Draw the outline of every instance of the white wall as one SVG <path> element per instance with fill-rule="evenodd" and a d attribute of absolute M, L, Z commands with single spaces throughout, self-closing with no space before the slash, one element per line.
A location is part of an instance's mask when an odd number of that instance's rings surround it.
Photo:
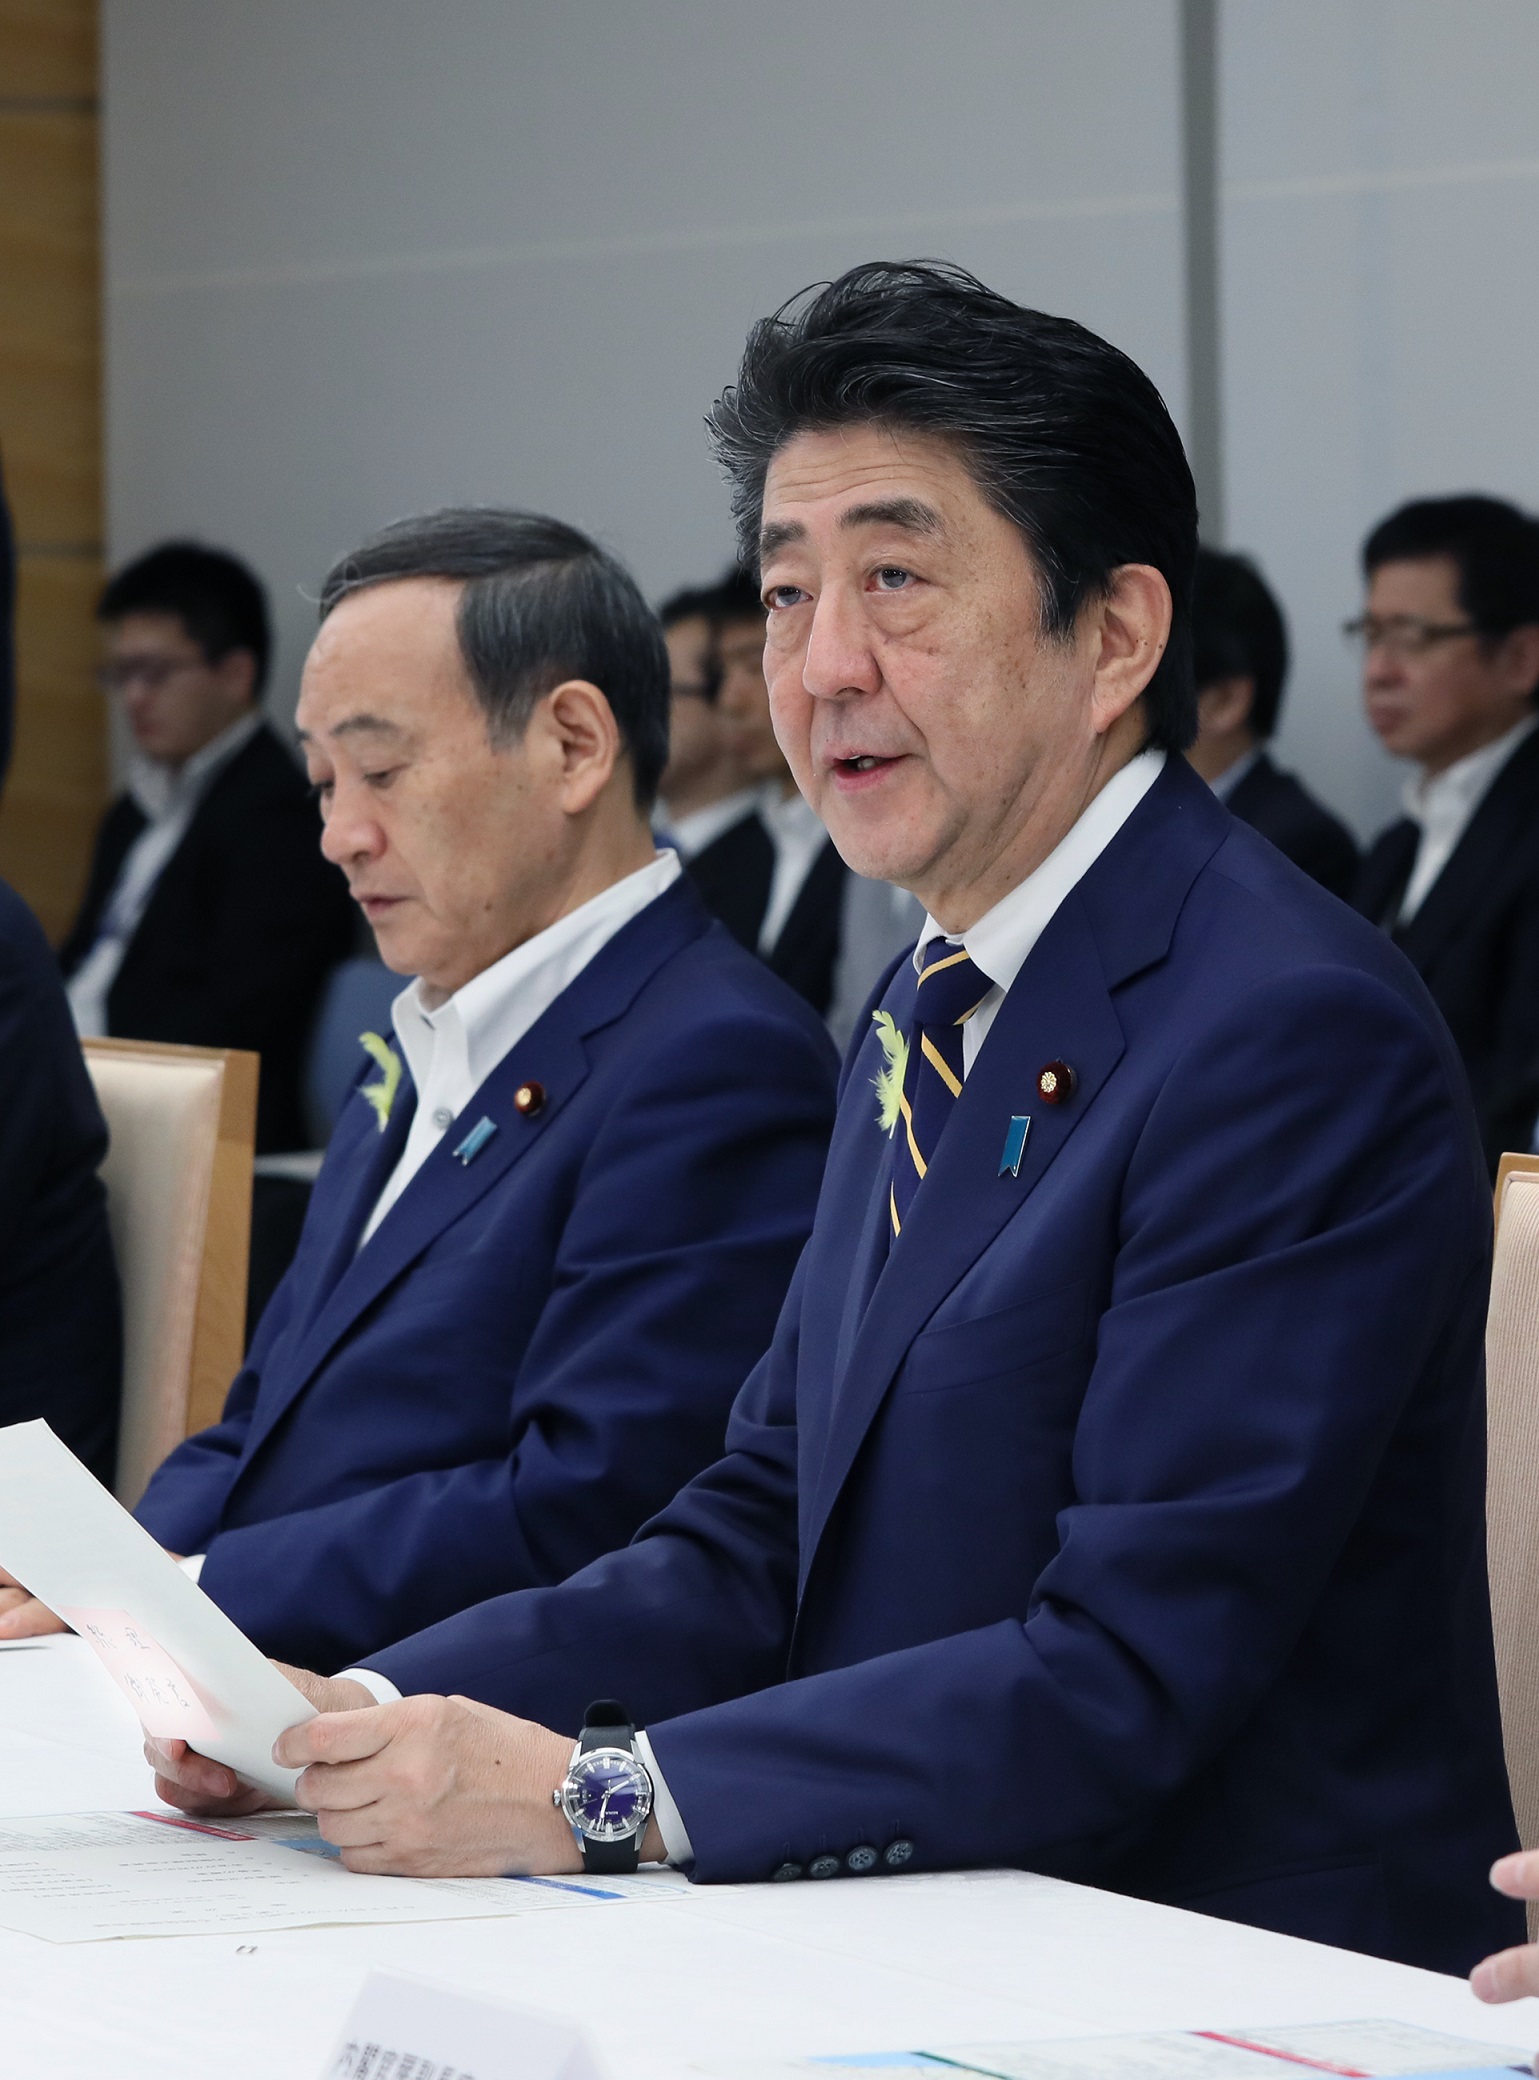
<path fill-rule="evenodd" d="M 1385 759 L 1360 718 L 1355 665 L 1336 631 L 1360 601 L 1356 554 L 1369 525 L 1405 498 L 1478 488 L 1539 506 L 1539 170 L 1539 8 L 1528 0 L 1224 0 L 1220 28 L 1224 413 L 1229 541 L 1257 553 L 1288 605 L 1297 658 L 1281 748 L 1325 795 L 1368 830 L 1393 813 L 1402 774 Z"/>
<path fill-rule="evenodd" d="M 748 323 L 806 283 L 865 258 L 941 254 L 966 263 L 1007 294 L 1082 318 L 1139 358 L 1180 413 L 1183 379 L 1174 0 L 638 0 L 230 0 L 104 0 L 109 546 L 118 560 L 171 531 L 193 531 L 245 553 L 274 586 L 283 641 L 274 705 L 289 702 L 314 616 L 302 597 L 335 555 L 390 516 L 458 499 L 542 506 L 595 531 L 629 560 L 651 595 L 714 574 L 730 552 L 724 497 L 703 443 L 701 415 L 731 373 Z"/>

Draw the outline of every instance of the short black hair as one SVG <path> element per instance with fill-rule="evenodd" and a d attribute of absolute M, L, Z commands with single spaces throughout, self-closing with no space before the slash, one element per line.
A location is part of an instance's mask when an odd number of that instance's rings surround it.
<path fill-rule="evenodd" d="M 271 655 L 271 626 L 265 589 L 250 568 L 233 555 L 191 540 L 172 540 L 159 545 L 121 568 L 106 584 L 97 601 L 96 618 L 108 624 L 138 612 L 176 615 L 211 665 L 237 651 L 250 652 L 255 662 L 254 690 L 258 695 L 266 681 Z"/>
<path fill-rule="evenodd" d="M 565 679 L 583 679 L 599 687 L 611 706 L 631 766 L 636 803 L 650 808 L 668 752 L 669 671 L 661 627 L 630 575 L 619 562 L 578 530 L 550 517 L 509 508 L 451 508 L 393 523 L 336 563 L 326 577 L 319 596 L 322 622 L 349 595 L 368 586 L 431 577 L 463 583 L 455 624 L 466 671 L 494 738 L 521 735 L 537 702 Z"/>
<path fill-rule="evenodd" d="M 1368 578 L 1387 563 L 1449 557 L 1458 569 L 1457 597 L 1461 608 L 1483 635 L 1497 639 L 1524 625 L 1539 624 L 1539 522 L 1509 502 L 1477 493 L 1407 502 L 1383 520 L 1370 533 L 1363 547 L 1363 570 Z"/>
<path fill-rule="evenodd" d="M 1198 512 L 1192 476 L 1175 426 L 1154 384 L 1126 355 L 1074 321 L 1020 307 L 956 266 L 919 261 L 865 264 L 803 292 L 751 329 L 736 383 L 718 400 L 707 421 L 719 459 L 730 477 L 742 555 L 756 562 L 765 480 L 775 453 L 796 434 L 864 423 L 897 427 L 953 441 L 989 503 L 1019 528 L 1041 577 L 1043 630 L 1065 637 L 1087 601 L 1103 594 L 1116 568 L 1142 562 L 1162 571 L 1175 606 L 1169 643 L 1142 697 L 1150 744 L 1184 750 L 1196 732 L 1189 615 Z"/>
<path fill-rule="evenodd" d="M 1243 677 L 1253 681 L 1254 694 L 1247 727 L 1258 740 L 1270 739 L 1276 729 L 1289 660 L 1286 626 L 1279 604 L 1254 563 L 1243 555 L 1199 548 L 1193 595 L 1194 682 L 1198 693 L 1224 679 Z"/>

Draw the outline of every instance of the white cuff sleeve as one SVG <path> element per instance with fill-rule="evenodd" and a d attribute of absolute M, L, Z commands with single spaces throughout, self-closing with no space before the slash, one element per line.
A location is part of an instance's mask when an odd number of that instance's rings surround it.
<path fill-rule="evenodd" d="M 195 1583 L 199 1582 L 206 1555 L 202 1553 L 181 1558 L 177 1564 L 187 1577 Z"/>
<path fill-rule="evenodd" d="M 401 1700 L 402 1694 L 390 1680 L 382 1675 L 364 1668 L 352 1667 L 338 1672 L 337 1680 L 347 1679 L 359 1684 L 371 1693 L 377 1703 L 382 1704 Z"/>
<path fill-rule="evenodd" d="M 636 1749 L 651 1778 L 653 1787 L 653 1812 L 657 1820 L 668 1862 L 676 1867 L 687 1869 L 692 1866 L 694 1859 L 691 1842 L 682 1817 L 659 1768 L 647 1734 L 639 1729 L 636 1735 Z"/>

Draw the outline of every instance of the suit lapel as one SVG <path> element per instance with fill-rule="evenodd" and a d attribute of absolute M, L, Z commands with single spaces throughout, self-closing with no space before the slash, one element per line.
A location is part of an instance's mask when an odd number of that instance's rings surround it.
<path fill-rule="evenodd" d="M 622 1016 L 662 963 L 710 927 L 710 920 L 693 888 L 680 880 L 616 934 L 488 1076 L 411 1180 L 363 1249 L 350 1254 L 283 1369 L 284 1377 L 261 1396 L 244 1453 L 248 1462 L 355 1321 L 445 1230 L 497 1186 L 552 1127 L 590 1071 L 585 1038 Z M 370 1192 L 361 1183 L 353 1204 L 352 1239 L 391 1171 L 383 1150 L 369 1171 Z M 483 1117 L 496 1129 L 470 1161 L 459 1160 L 454 1151 Z M 530 1080 L 543 1085 L 546 1102 L 534 1115 L 519 1112 L 513 1094 Z M 349 1255 L 340 1237 L 332 1261 Z"/>
<path fill-rule="evenodd" d="M 1423 976 L 1451 939 L 1466 929 L 1472 912 L 1479 909 L 1501 879 L 1511 849 L 1530 824 L 1539 787 L 1539 734 L 1537 730 L 1518 747 L 1487 790 L 1442 870 L 1413 917 L 1394 938 Z"/>
<path fill-rule="evenodd" d="M 802 1498 L 800 1588 L 804 1588 L 824 1529 L 863 1443 L 911 1343 L 943 1300 L 1036 1189 L 1092 1108 L 1125 1049 L 1113 996 L 1119 986 L 1167 955 L 1177 918 L 1196 875 L 1235 827 L 1227 811 L 1181 759 L 1172 758 L 1144 801 L 1056 913 L 1018 974 L 970 1071 L 901 1235 L 876 1262 L 868 1303 L 821 1396 L 813 1383 L 798 1405 L 808 1482 Z M 867 1212 L 859 1250 L 872 1252 L 871 1201 L 884 1208 L 892 1145 L 873 1128 L 868 1143 L 855 1136 L 829 1159 L 858 1165 L 866 1178 Z M 1037 1073 L 1054 1060 L 1072 1064 L 1079 1082 L 1068 1104 L 1046 1105 L 1037 1091 Z M 1018 1175 L 1000 1174 L 1006 1131 L 1019 1114 L 1031 1122 Z M 913 988 L 899 970 L 888 1005 L 912 1010 Z M 852 1071 L 844 1104 L 865 1105 L 860 1077 Z M 857 1255 L 852 1290 L 873 1259 Z"/>
<path fill-rule="evenodd" d="M 901 1235 L 877 1255 L 891 1224 L 861 1237 L 875 1279 L 837 1380 L 817 1474 L 802 1528 L 803 1582 L 819 1537 L 861 1444 L 913 1340 L 930 1316 L 1039 1184 L 1086 1114 L 1124 1050 L 1124 1041 L 1083 911 L 1071 895 L 1044 935 L 1000 1009 L 957 1101 Z M 1070 1103 L 1054 1107 L 1040 1102 L 1035 1079 L 1042 1065 L 1057 1060 L 1073 1063 L 1079 1083 Z M 880 1150 L 871 1166 L 870 1212 L 884 1216 L 892 1143 L 873 1133 Z M 1010 1119 L 1022 1114 L 1031 1122 L 1018 1175 L 999 1174 Z"/>

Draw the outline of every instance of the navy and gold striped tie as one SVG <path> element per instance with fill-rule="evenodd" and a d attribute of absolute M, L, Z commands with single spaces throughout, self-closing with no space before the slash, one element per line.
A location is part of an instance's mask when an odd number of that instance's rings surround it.
<path fill-rule="evenodd" d="M 994 984 L 965 951 L 941 939 L 925 948 L 929 963 L 920 971 L 913 1028 L 907 1056 L 890 1188 L 890 1217 L 893 1236 L 900 1233 L 914 1194 L 927 1171 L 941 1133 L 963 1086 L 963 1028 Z"/>

